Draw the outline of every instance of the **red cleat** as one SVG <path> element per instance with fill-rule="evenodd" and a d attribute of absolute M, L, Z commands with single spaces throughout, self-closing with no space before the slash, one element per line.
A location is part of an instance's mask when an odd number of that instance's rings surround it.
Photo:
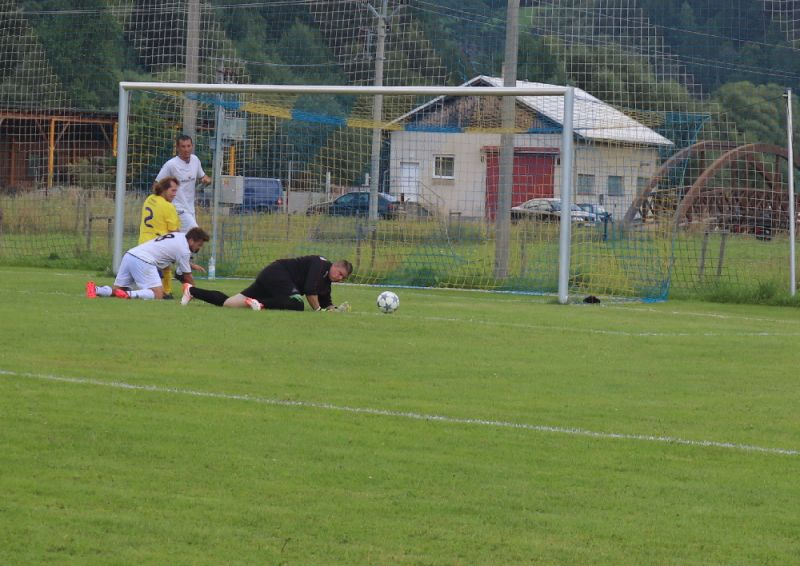
<path fill-rule="evenodd" d="M 130 299 L 130 294 L 122 289 L 116 288 L 118 289 L 113 289 L 112 294 L 113 292 L 113 296 L 123 299 Z"/>
<path fill-rule="evenodd" d="M 245 300 L 245 304 L 250 308 L 253 310 L 258 311 L 262 310 L 264 308 L 262 304 L 258 300 L 251 298 L 246 298 Z"/>
<path fill-rule="evenodd" d="M 96 285 L 93 281 L 89 281 L 86 285 L 86 297 L 89 298 L 95 298 L 97 297 L 96 290 Z"/>
<path fill-rule="evenodd" d="M 188 283 L 183 283 L 183 290 L 182 297 L 180 302 L 182 306 L 186 306 L 193 298 L 190 292 L 192 285 Z"/>

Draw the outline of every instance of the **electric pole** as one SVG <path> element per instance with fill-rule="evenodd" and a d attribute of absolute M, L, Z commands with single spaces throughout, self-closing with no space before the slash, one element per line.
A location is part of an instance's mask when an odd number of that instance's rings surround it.
<path fill-rule="evenodd" d="M 495 216 L 495 254 L 494 277 L 502 280 L 508 276 L 508 271 L 510 240 L 510 211 L 512 204 L 514 156 L 514 131 L 516 123 L 516 96 L 507 96 L 502 98 L 501 117 L 502 130 L 501 139 L 498 191 Z M 518 40 L 518 21 L 520 0 L 508 0 L 503 75 L 503 87 L 516 87 L 517 75 Z"/>
<path fill-rule="evenodd" d="M 186 34 L 185 67 L 185 83 L 197 83 L 199 76 L 199 43 L 200 11 L 199 0 L 186 0 L 187 19 Z M 183 134 L 195 137 L 196 129 L 197 101 L 185 97 L 183 108 Z"/>

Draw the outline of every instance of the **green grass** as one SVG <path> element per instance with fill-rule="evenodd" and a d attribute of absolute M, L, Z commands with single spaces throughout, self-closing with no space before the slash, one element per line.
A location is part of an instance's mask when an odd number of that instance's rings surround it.
<path fill-rule="evenodd" d="M 683 302 L 561 306 L 546 298 L 469 292 L 400 289 L 401 307 L 395 315 L 380 315 L 374 305 L 377 288 L 339 285 L 334 296 L 353 303 L 353 313 L 293 313 L 219 309 L 195 301 L 183 309 L 176 303 L 83 298 L 88 272 L 7 268 L 0 270 L 0 465 L 0 563 L 166 563 L 429 564 L 574 563 L 789 564 L 800 556 L 800 426 L 796 347 L 800 329 L 796 309 Z M 248 282 L 219 280 L 214 286 L 235 293 Z"/>

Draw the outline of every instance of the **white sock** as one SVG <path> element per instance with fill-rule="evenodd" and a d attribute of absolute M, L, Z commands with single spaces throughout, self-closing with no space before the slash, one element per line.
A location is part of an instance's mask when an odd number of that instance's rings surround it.
<path fill-rule="evenodd" d="M 130 291 L 129 294 L 132 300 L 133 299 L 153 300 L 156 297 L 151 289 L 139 289 L 141 290 Z"/>
<path fill-rule="evenodd" d="M 110 286 L 99 286 L 97 287 L 96 288 L 96 292 L 97 296 L 102 297 L 111 297 L 112 295 L 112 287 Z"/>

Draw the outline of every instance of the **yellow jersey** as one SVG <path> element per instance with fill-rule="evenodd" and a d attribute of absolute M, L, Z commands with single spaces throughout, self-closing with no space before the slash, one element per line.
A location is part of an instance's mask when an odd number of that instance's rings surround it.
<path fill-rule="evenodd" d="M 162 235 L 172 232 L 178 231 L 180 227 L 177 211 L 174 205 L 159 195 L 151 194 L 145 199 L 142 209 L 139 240 L 140 244 Z"/>

